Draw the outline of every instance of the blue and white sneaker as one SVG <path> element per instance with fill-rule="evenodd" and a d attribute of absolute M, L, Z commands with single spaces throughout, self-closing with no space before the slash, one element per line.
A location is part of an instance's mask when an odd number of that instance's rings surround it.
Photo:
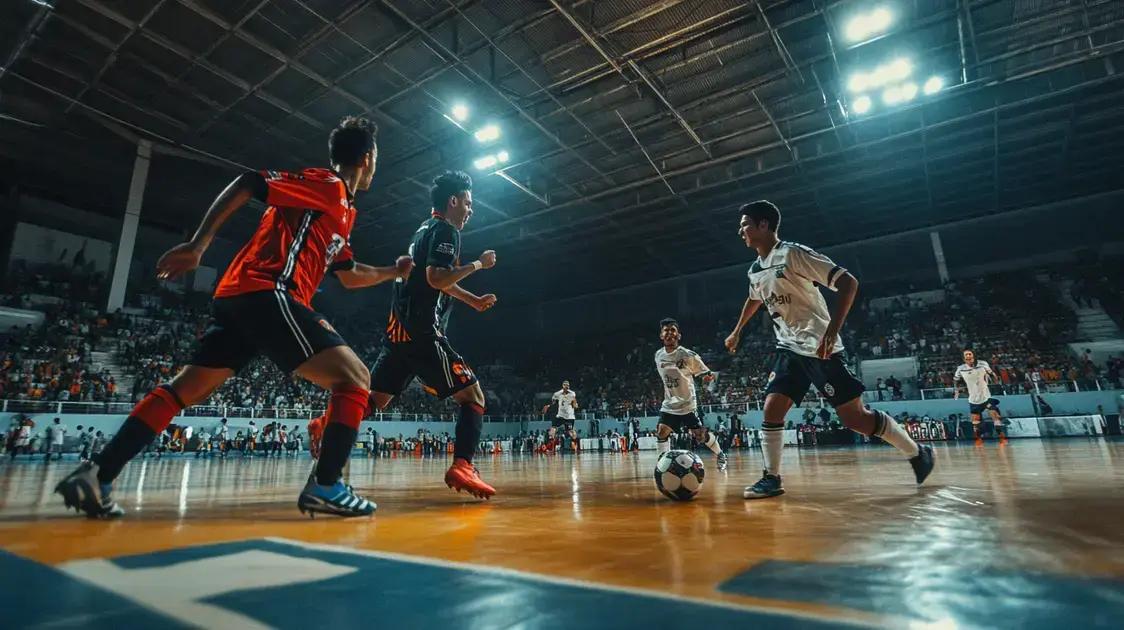
<path fill-rule="evenodd" d="M 721 451 L 717 456 L 717 467 L 719 471 L 726 471 L 728 468 L 728 457 L 725 451 Z"/>
<path fill-rule="evenodd" d="M 98 466 L 92 462 L 83 462 L 77 469 L 56 485 L 54 492 L 62 496 L 66 507 L 85 512 L 89 518 L 112 519 L 124 516 L 125 511 L 111 499 L 112 484 L 101 484 L 97 478 Z"/>
<path fill-rule="evenodd" d="M 781 477 L 767 472 L 767 470 L 763 470 L 763 477 L 752 486 L 744 488 L 743 497 L 746 499 L 759 499 L 777 496 L 784 494 Z"/>
<path fill-rule="evenodd" d="M 376 504 L 354 493 L 353 489 L 341 480 L 330 486 L 322 486 L 316 483 L 314 479 L 310 479 L 298 498 L 298 508 L 302 514 L 307 513 L 313 518 L 316 513 L 330 514 L 345 517 L 368 516 L 374 513 L 377 508 Z"/>

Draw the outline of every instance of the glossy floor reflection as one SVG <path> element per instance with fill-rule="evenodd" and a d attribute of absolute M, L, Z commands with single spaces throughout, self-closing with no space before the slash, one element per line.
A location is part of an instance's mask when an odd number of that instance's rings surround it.
<path fill-rule="evenodd" d="M 1008 446 L 937 445 L 938 468 L 925 488 L 914 487 L 908 465 L 887 448 L 785 449 L 785 496 L 746 503 L 740 491 L 760 475 L 760 456 L 751 452 L 734 453 L 728 473 L 718 473 L 708 455 L 706 485 L 696 501 L 677 505 L 657 495 L 651 476 L 655 453 L 487 457 L 477 464 L 501 494 L 487 504 L 448 491 L 441 480 L 446 459 L 352 459 L 350 481 L 380 505 L 377 517 L 367 520 L 306 519 L 295 510 L 296 495 L 312 463 L 307 459 L 149 460 L 129 465 L 116 488 L 128 519 L 113 523 L 91 522 L 64 511 L 49 490 L 75 464 L 0 463 L 0 594 L 0 610 L 29 610 L 15 625 L 115 625 L 129 618 L 134 626 L 278 627 L 324 625 L 324 606 L 343 625 L 396 620 L 400 628 L 452 623 L 474 627 L 634 627 L 669 621 L 737 626 L 814 626 L 840 623 L 894 627 L 1118 627 L 1124 612 L 1124 442 L 1077 439 L 1019 440 Z M 55 606 L 30 605 L 26 593 L 45 589 Z M 6 603 L 14 586 L 21 600 Z"/>

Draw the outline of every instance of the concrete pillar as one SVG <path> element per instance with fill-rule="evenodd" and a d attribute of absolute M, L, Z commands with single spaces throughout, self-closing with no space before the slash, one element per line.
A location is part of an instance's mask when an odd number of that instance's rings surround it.
<path fill-rule="evenodd" d="M 937 267 L 938 274 L 940 278 L 942 285 L 948 283 L 950 279 L 939 232 L 930 232 L 930 236 Z"/>
<path fill-rule="evenodd" d="M 152 143 L 147 140 L 139 140 L 137 148 L 137 152 L 120 236 L 116 252 L 116 257 L 107 306 L 107 312 L 113 312 L 123 306 L 135 244 L 136 237 L 152 152 Z"/>

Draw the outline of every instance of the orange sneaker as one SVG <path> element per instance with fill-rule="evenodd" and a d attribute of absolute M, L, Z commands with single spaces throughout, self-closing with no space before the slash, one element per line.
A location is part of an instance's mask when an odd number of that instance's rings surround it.
<path fill-rule="evenodd" d="M 457 458 L 445 474 L 445 482 L 448 487 L 455 489 L 459 492 L 463 490 L 478 498 L 489 499 L 496 493 L 494 488 L 482 480 L 472 463 L 462 458 Z"/>
<path fill-rule="evenodd" d="M 325 414 L 313 419 L 308 423 L 307 428 L 309 439 L 309 448 L 311 456 L 315 459 L 319 457 L 321 442 L 327 418 Z"/>

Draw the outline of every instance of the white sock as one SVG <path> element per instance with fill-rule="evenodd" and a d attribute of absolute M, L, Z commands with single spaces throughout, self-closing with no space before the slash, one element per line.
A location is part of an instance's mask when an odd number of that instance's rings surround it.
<path fill-rule="evenodd" d="M 892 445 L 909 458 L 916 457 L 919 453 L 919 446 L 895 420 L 884 412 L 878 411 L 883 422 L 881 434 L 876 431 L 876 435 L 888 443 Z"/>
<path fill-rule="evenodd" d="M 708 432 L 708 438 L 706 442 L 705 441 L 705 446 L 717 455 L 722 453 L 722 449 L 721 449 L 715 436 L 712 432 Z"/>
<path fill-rule="evenodd" d="M 670 451 L 671 447 L 670 438 L 661 440 L 657 437 L 657 455 L 659 455 Z"/>
<path fill-rule="evenodd" d="M 762 436 L 762 448 L 766 471 L 771 474 L 780 475 L 780 468 L 783 448 L 784 432 L 784 425 L 772 426 L 763 425 L 761 430 Z"/>

